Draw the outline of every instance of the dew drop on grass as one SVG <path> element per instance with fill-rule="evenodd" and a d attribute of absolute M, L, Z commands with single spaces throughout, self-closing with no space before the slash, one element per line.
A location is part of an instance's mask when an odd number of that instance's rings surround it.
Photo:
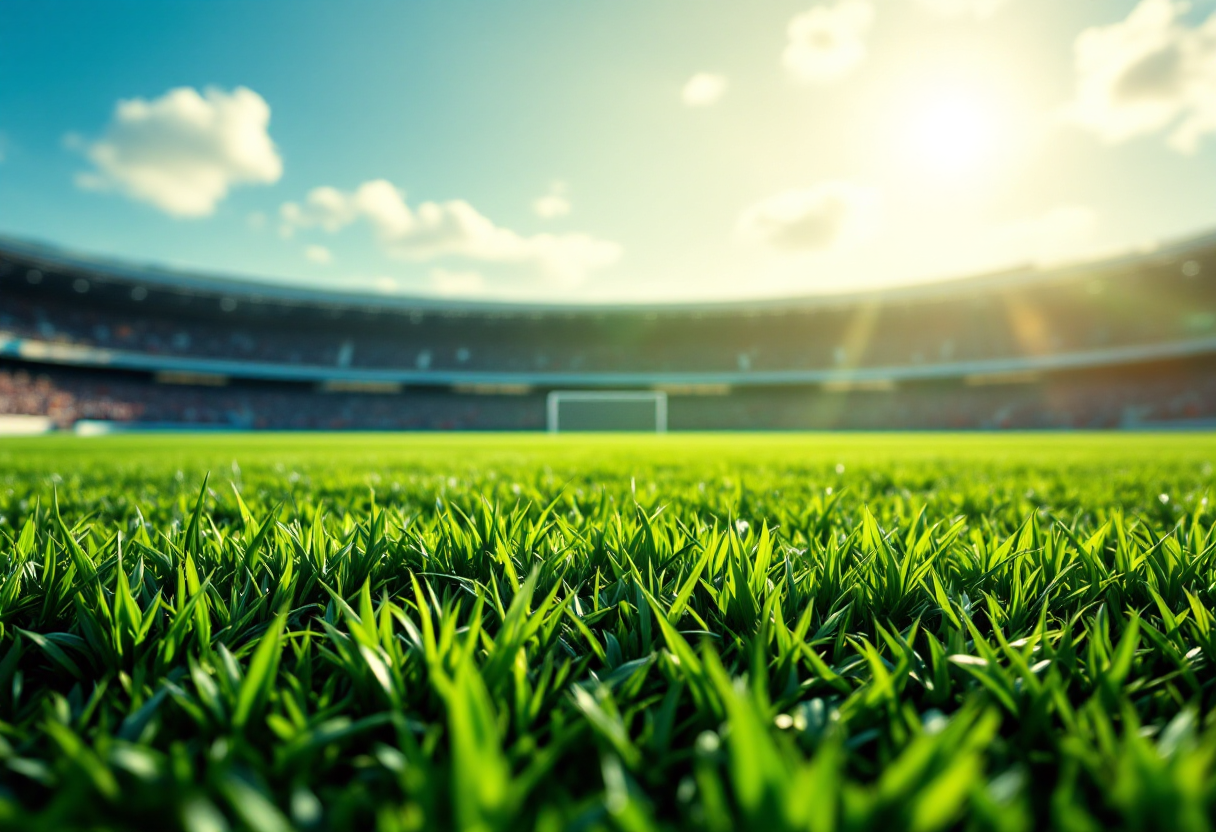
<path fill-rule="evenodd" d="M 994 778 L 988 786 L 988 792 L 991 798 L 998 804 L 1007 803 L 1015 798 L 1022 789 L 1026 780 L 1026 774 L 1021 769 L 1011 769 Z"/>
<path fill-rule="evenodd" d="M 939 709 L 930 709 L 923 714 L 922 719 L 922 727 L 925 733 L 929 735 L 934 735 L 940 733 L 948 724 L 949 720 Z"/>
<path fill-rule="evenodd" d="M 316 825 L 322 818 L 322 806 L 319 800 L 312 791 L 302 786 L 298 786 L 293 792 L 291 798 L 291 814 L 294 821 L 301 826 L 307 827 Z"/>

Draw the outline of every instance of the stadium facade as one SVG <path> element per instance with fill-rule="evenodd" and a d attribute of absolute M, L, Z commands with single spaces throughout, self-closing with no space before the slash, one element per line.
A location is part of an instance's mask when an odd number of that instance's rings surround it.
<path fill-rule="evenodd" d="M 295 429 L 543 429 L 546 395 L 553 390 L 665 390 L 670 429 L 901 429 L 1182 427 L 1216 423 L 1216 233 L 1142 253 L 1053 269 L 1030 268 L 881 292 L 745 302 L 604 307 L 508 304 L 331 292 L 106 262 L 20 241 L 0 240 L 0 414 L 38 416 L 63 429 L 81 425 Z"/>

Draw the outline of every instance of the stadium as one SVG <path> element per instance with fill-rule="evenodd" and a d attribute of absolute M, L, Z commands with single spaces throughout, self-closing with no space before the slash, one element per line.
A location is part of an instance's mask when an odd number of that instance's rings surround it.
<path fill-rule="evenodd" d="M 553 423 L 545 399 L 553 391 L 659 391 L 666 401 L 669 430 L 1153 428 L 1203 427 L 1216 420 L 1216 235 L 1205 235 L 1142 253 L 1054 268 L 1028 268 L 872 293 L 746 302 L 603 307 L 508 304 L 338 293 L 108 262 L 9 240 L 0 244 L 0 406 L 5 414 L 38 417 L 57 429 L 105 430 L 162 428 L 424 430 L 543 430 Z M 652 403 L 644 397 L 633 403 L 568 410 L 562 429 L 656 429 Z"/>
<path fill-rule="evenodd" d="M 492 3 L 0 1 L 0 832 L 1216 832 L 1216 1 L 794 0 L 790 3 L 515 0 Z"/>

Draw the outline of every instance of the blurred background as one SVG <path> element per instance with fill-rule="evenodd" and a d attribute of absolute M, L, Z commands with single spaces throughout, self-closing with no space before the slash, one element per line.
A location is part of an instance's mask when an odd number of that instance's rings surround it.
<path fill-rule="evenodd" d="M 1166 0 L 843 0 L 707 5 L 686 0 L 589 5 L 527 0 L 488 7 L 367 2 L 353 10 L 322 2 L 107 4 L 11 0 L 0 7 L 0 432 L 211 429 L 570 430 L 1214 428 L 1216 412 L 1216 3 Z"/>

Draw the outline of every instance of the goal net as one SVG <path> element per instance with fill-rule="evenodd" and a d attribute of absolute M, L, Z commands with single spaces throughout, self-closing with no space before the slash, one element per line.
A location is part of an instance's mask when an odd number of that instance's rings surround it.
<path fill-rule="evenodd" d="M 661 391 L 553 391 L 547 395 L 547 424 L 549 432 L 590 431 L 614 431 L 667 432 L 667 395 Z"/>

